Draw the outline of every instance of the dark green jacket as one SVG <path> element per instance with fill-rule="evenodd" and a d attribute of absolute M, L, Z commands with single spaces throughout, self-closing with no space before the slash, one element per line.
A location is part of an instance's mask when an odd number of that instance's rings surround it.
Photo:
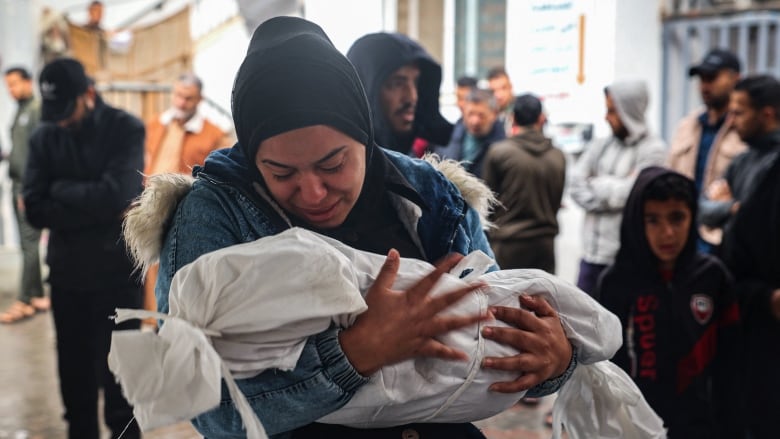
<path fill-rule="evenodd" d="M 19 102 L 19 106 L 15 117 L 11 126 L 11 143 L 12 147 L 9 159 L 9 175 L 14 183 L 20 184 L 22 180 L 28 155 L 30 138 L 37 127 L 40 120 L 40 100 L 34 96 L 26 100 Z"/>

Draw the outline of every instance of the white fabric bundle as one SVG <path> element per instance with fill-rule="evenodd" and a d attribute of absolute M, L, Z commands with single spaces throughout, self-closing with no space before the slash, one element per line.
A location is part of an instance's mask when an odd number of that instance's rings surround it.
<path fill-rule="evenodd" d="M 218 405 L 220 395 L 217 369 L 221 370 L 248 430 L 249 438 L 265 438 L 263 428 L 230 376 L 249 377 L 271 368 L 286 370 L 294 368 L 307 337 L 325 330 L 334 322 L 347 328 L 366 307 L 363 297 L 381 268 L 385 256 L 358 251 L 335 240 L 295 227 L 277 235 L 205 254 L 175 274 L 170 291 L 170 313 L 157 336 L 131 331 L 114 333 L 109 361 L 132 405 L 142 431 L 190 418 Z M 347 425 L 377 427 L 417 422 L 466 422 L 493 416 L 514 404 L 524 393 L 503 395 L 486 390 L 492 382 L 513 380 L 517 373 L 480 369 L 484 356 L 508 356 L 516 353 L 512 348 L 481 338 L 481 324 L 454 331 L 441 338 L 442 342 L 469 354 L 468 363 L 420 357 L 383 368 L 362 386 L 346 406 L 318 421 Z M 582 291 L 540 270 L 507 270 L 484 274 L 493 261 L 480 251 L 469 255 L 436 285 L 431 295 L 452 290 L 478 278 L 489 286 L 468 296 L 445 312 L 451 315 L 475 315 L 491 305 L 518 306 L 518 294 L 542 294 L 557 311 L 582 364 L 589 364 L 610 358 L 621 344 L 620 321 Z M 405 290 L 434 268 L 424 261 L 402 258 L 394 289 Z M 134 310 L 118 310 L 118 321 L 144 317 L 150 313 Z M 472 271 L 462 279 L 458 277 L 466 268 Z M 490 326 L 503 326 L 502 321 L 487 322 Z"/>
<path fill-rule="evenodd" d="M 634 382 L 620 367 L 609 361 L 602 361 L 594 364 L 577 367 L 570 378 L 560 389 L 553 407 L 553 439 L 561 439 L 564 426 L 567 439 L 665 439 L 667 435 L 663 422 L 649 405 Z"/>

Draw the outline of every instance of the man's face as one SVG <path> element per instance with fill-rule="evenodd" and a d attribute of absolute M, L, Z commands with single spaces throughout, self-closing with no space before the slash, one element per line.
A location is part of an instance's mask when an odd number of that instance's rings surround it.
<path fill-rule="evenodd" d="M 9 93 L 14 100 L 19 101 L 28 98 L 32 96 L 33 85 L 32 80 L 23 78 L 18 72 L 8 74 L 4 76 Z"/>
<path fill-rule="evenodd" d="M 709 108 L 722 109 L 728 107 L 730 94 L 739 79 L 739 74 L 733 70 L 727 69 L 722 69 L 717 72 L 712 74 L 702 73 L 699 76 L 699 89 L 703 103 Z"/>
<path fill-rule="evenodd" d="M 339 131 L 323 124 L 296 129 L 268 138 L 261 143 L 254 161 L 269 191 L 274 199 L 284 210 L 314 227 L 322 229 L 336 228 L 343 223 L 358 200 L 365 176 L 366 150 L 364 145 Z"/>
<path fill-rule="evenodd" d="M 80 131 L 84 120 L 91 112 L 94 108 L 94 92 L 90 90 L 77 98 L 75 109 L 68 118 L 56 122 L 57 125 L 72 132 L 76 132 Z"/>
<path fill-rule="evenodd" d="M 491 109 L 487 102 L 467 102 L 465 106 L 464 122 L 467 132 L 478 139 L 486 136 L 490 133 L 497 118 L 497 112 Z"/>
<path fill-rule="evenodd" d="M 173 85 L 172 100 L 172 106 L 175 111 L 175 119 L 185 121 L 191 118 L 195 113 L 202 98 L 200 91 L 196 85 L 177 82 Z"/>
<path fill-rule="evenodd" d="M 606 97 L 606 112 L 605 119 L 610 126 L 614 136 L 621 139 L 625 139 L 628 135 L 628 131 L 623 124 L 611 95 L 607 94 Z"/>
<path fill-rule="evenodd" d="M 102 4 L 94 4 L 89 6 L 88 11 L 89 23 L 94 24 L 100 24 L 103 14 L 103 8 Z"/>
<path fill-rule="evenodd" d="M 394 133 L 404 135 L 412 133 L 418 96 L 417 86 L 420 74 L 419 68 L 415 65 L 407 65 L 400 68 L 387 77 L 381 87 L 380 96 L 381 107 L 386 121 Z"/>
<path fill-rule="evenodd" d="M 492 90 L 497 102 L 499 108 L 502 109 L 506 108 L 512 98 L 513 94 L 512 85 L 507 75 L 503 75 L 489 80 L 489 88 Z"/>
<path fill-rule="evenodd" d="M 751 101 L 749 95 L 744 91 L 740 90 L 731 92 L 729 106 L 729 110 L 733 118 L 733 126 L 743 141 L 747 141 L 764 133 L 765 130 L 763 117 L 759 111 L 751 106 Z"/>
<path fill-rule="evenodd" d="M 673 268 L 677 259 L 684 249 L 688 238 L 692 220 L 691 210 L 685 201 L 673 199 L 663 200 L 647 200 L 644 204 L 644 225 L 646 237 L 651 250 L 663 268 Z"/>
<path fill-rule="evenodd" d="M 465 116 L 465 110 L 466 100 L 468 95 L 471 91 L 473 87 L 465 86 L 458 86 L 456 89 L 456 93 L 457 105 L 460 111 L 462 116 Z"/>

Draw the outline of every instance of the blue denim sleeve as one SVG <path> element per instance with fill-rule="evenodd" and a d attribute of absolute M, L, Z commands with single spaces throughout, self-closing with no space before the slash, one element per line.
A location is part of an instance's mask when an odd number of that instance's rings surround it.
<path fill-rule="evenodd" d="M 283 437 L 285 433 L 310 423 L 346 404 L 357 389 L 369 380 L 357 374 L 342 352 L 338 340 L 338 329 L 333 328 L 309 338 L 298 363 L 293 371 L 270 370 L 250 379 L 237 380 L 238 386 L 244 394 L 266 430 L 271 437 Z M 234 438 L 245 438 L 247 433 L 243 430 L 241 418 L 232 403 L 223 382 L 222 401 L 218 407 L 195 418 L 192 423 L 204 437 Z"/>
<path fill-rule="evenodd" d="M 469 207 L 466 213 L 464 221 L 462 225 L 466 239 L 465 250 L 460 252 L 464 255 L 476 250 L 480 250 L 495 260 L 494 254 L 490 246 L 479 215 L 475 209 Z M 499 269 L 498 265 L 494 264 L 488 271 L 495 271 Z M 453 250 L 458 250 L 457 242 Z"/>
<path fill-rule="evenodd" d="M 341 349 L 338 338 L 338 329 L 333 328 L 308 338 L 294 371 L 269 370 L 249 379 L 237 380 L 238 385 L 270 435 L 279 435 L 312 422 L 346 404 L 360 386 L 369 381 L 354 369 Z M 251 224 L 243 210 L 235 207 L 236 202 L 220 191 L 202 187 L 193 189 L 180 204 L 167 234 L 161 255 L 156 291 L 159 311 L 168 312 L 168 295 L 173 273 L 206 252 L 256 239 L 260 232 L 256 222 Z M 241 420 L 223 383 L 221 405 L 193 419 L 193 424 L 205 437 L 242 438 L 246 437 Z"/>
<path fill-rule="evenodd" d="M 469 251 L 481 250 L 494 259 L 494 255 L 482 227 L 478 213 L 470 207 L 465 219 L 464 226 L 469 236 Z M 569 365 L 564 373 L 558 377 L 547 380 L 528 390 L 527 396 L 532 397 L 539 397 L 548 395 L 557 391 L 569 378 L 573 372 L 577 364 L 576 354 L 574 349 L 572 349 L 572 356 Z M 496 263 L 490 271 L 494 271 L 500 269 Z"/>

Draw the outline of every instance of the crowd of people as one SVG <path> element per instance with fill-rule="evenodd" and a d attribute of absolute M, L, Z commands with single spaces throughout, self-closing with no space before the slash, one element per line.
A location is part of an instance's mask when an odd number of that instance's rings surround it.
<path fill-rule="evenodd" d="M 686 73 L 698 83 L 703 106 L 681 120 L 668 144 L 645 122 L 649 96 L 644 80 L 623 77 L 604 87 L 602 106 L 611 135 L 591 141 L 579 157 L 566 156 L 545 133 L 547 118 L 542 98 L 532 93 L 517 94 L 504 67 L 493 68 L 482 78 L 463 76 L 456 81 L 460 118 L 451 124 L 439 109 L 442 68 L 419 43 L 402 34 L 381 32 L 360 37 L 343 56 L 318 26 L 301 18 L 275 17 L 257 27 L 235 79 L 231 100 L 236 143 L 198 112 L 204 85 L 192 72 L 184 72 L 172 84 L 171 108 L 145 122 L 104 102 L 78 59 L 56 57 L 39 73 L 37 94 L 30 70 L 15 65 L 4 71 L 9 93 L 19 104 L 11 130 L 10 173 L 24 259 L 18 299 L 0 315 L 0 322 L 10 324 L 51 309 L 55 323 L 60 387 L 70 438 L 99 438 L 98 389 L 104 389 L 104 421 L 115 437 L 141 437 L 130 406 L 109 369 L 107 357 L 113 331 L 140 328 L 138 320 L 115 324 L 105 318 L 117 308 L 144 308 L 165 313 L 174 311 L 169 294 L 177 274 L 204 255 L 303 227 L 353 249 L 386 256 L 379 275 L 365 286 L 367 308 L 348 326 L 333 324 L 305 338 L 293 368 L 268 370 L 237 380 L 238 388 L 272 437 L 364 437 L 368 430 L 317 421 L 341 408 L 382 368 L 415 358 L 462 361 L 464 353 L 440 342 L 442 336 L 480 321 L 484 338 L 512 351 L 510 355 L 483 358 L 481 368 L 510 372 L 516 379 L 490 384 L 490 391 L 538 398 L 558 391 L 578 365 L 577 350 L 560 324 L 558 312 L 542 300 L 522 295 L 518 307 L 495 306 L 456 318 L 443 311 L 482 285 L 471 284 L 432 298 L 432 286 L 465 255 L 478 250 L 495 259 L 491 269 L 539 269 L 555 275 L 559 211 L 566 188 L 573 203 L 585 212 L 577 287 L 620 319 L 623 342 L 612 360 L 632 378 L 673 438 L 769 438 L 778 435 L 773 416 L 780 408 L 780 376 L 774 371 L 780 339 L 780 82 L 770 75 L 744 75 L 740 59 L 727 49 L 712 49 Z M 242 421 L 223 384 L 223 403 L 191 421 L 206 438 L 245 437 Z M 369 428 L 371 437 L 396 437 L 410 430 L 422 437 L 480 438 L 483 434 L 469 420 Z M 433 272 L 400 291 L 391 289 L 402 257 L 433 263 Z M 38 250 L 42 230 L 48 230 L 49 296 L 45 295 Z M 455 162 L 467 172 L 446 172 Z"/>

